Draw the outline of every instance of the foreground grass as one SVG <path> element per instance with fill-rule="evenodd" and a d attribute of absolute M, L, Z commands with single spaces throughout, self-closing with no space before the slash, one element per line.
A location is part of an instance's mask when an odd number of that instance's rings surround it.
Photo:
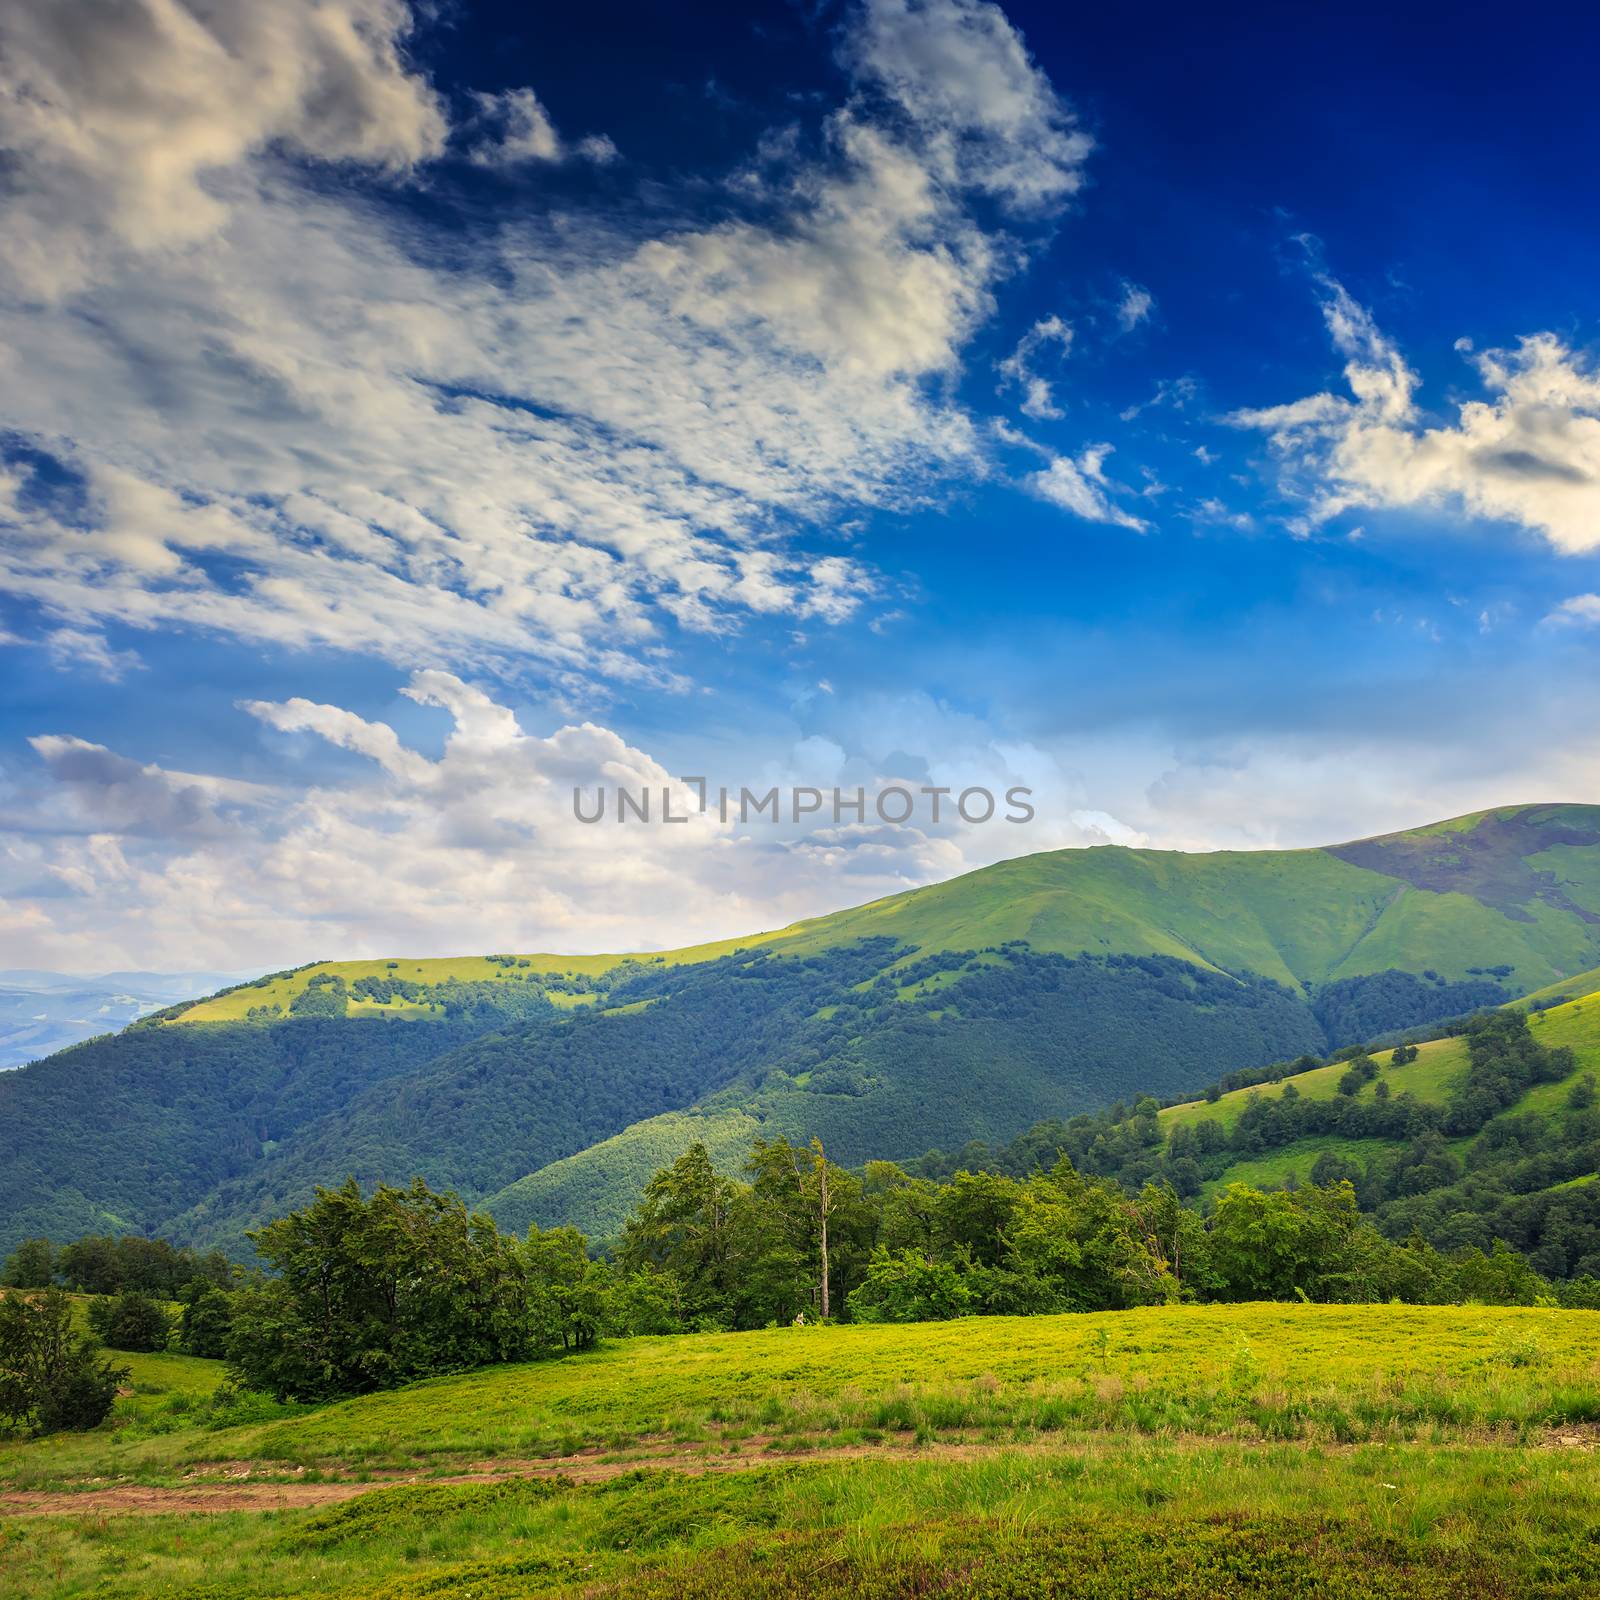
<path fill-rule="evenodd" d="M 89 1480 L 173 1483 L 219 1462 L 249 1462 L 257 1473 L 355 1475 L 393 1469 L 447 1471 L 485 1460 L 663 1448 L 721 1450 L 744 1440 L 773 1451 L 932 1441 L 996 1444 L 1108 1434 L 1163 1440 L 1192 1436 L 1346 1444 L 1391 1440 L 1511 1440 L 1537 1437 L 1552 1426 L 1600 1423 L 1600 1313 L 1546 1309 L 1251 1304 L 1152 1308 L 1129 1312 L 878 1327 L 786 1328 L 753 1333 L 625 1340 L 569 1358 L 444 1378 L 252 1425 L 216 1429 L 192 1423 L 182 1392 L 169 1401 L 178 1414 L 147 1410 L 122 1429 L 0 1446 L 0 1489 L 80 1484 Z"/>
<path fill-rule="evenodd" d="M 974 1460 L 888 1459 L 760 1469 L 699 1477 L 644 1471 L 601 1485 L 531 1482 L 387 1488 L 321 1511 L 220 1516 L 0 1522 L 0 1577 L 14 1598 L 169 1596 L 192 1600 L 318 1595 L 354 1600 L 578 1594 L 596 1596 L 753 1596 L 851 1592 L 868 1596 L 1429 1596 L 1583 1596 L 1600 1587 L 1600 1477 L 1579 1453 L 1470 1447 L 1368 1446 L 1338 1453 L 1296 1446 L 1197 1448 L 1108 1439 L 1077 1451 L 1006 1452 Z"/>
<path fill-rule="evenodd" d="M 807 1329 L 625 1341 L 566 1360 L 473 1373 L 246 1426 L 214 1429 L 194 1420 L 217 1366 L 177 1357 L 141 1357 L 115 1429 L 0 1447 L 0 1492 L 56 1484 L 67 1509 L 78 1491 L 120 1482 L 224 1482 L 228 1473 L 354 1480 L 401 1467 L 424 1477 L 311 1510 L 0 1518 L 0 1588 L 10 1600 L 328 1596 L 328 1600 L 452 1600 L 577 1595 L 589 1600 L 850 1593 L 865 1597 L 1261 1597 L 1541 1597 L 1570 1600 L 1600 1592 L 1600 1472 L 1588 1450 L 1600 1423 L 1600 1313 L 1516 1309 L 1244 1305 L 900 1327 Z M 525 1476 L 519 1460 L 576 1450 L 702 1454 L 697 1473 L 622 1468 L 606 1482 Z M 425 1477 L 498 1462 L 505 1476 L 469 1483 L 428 1482 Z"/>

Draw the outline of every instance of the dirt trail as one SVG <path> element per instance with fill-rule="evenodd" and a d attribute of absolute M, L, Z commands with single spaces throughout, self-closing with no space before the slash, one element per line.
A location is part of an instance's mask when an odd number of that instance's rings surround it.
<path fill-rule="evenodd" d="M 0 1492 L 0 1517 L 192 1514 L 308 1508 L 338 1502 L 394 1485 L 458 1485 L 556 1477 L 576 1482 L 599 1482 L 644 1468 L 669 1469 L 694 1474 L 747 1470 L 799 1461 L 835 1461 L 873 1457 L 963 1459 L 992 1448 L 967 1445 L 860 1446 L 771 1453 L 756 1439 L 742 1452 L 649 1454 L 607 1461 L 594 1454 L 477 1463 L 468 1471 L 448 1475 L 392 1474 L 363 1480 L 249 1482 L 252 1473 L 271 1474 L 270 1464 L 216 1463 L 205 1476 L 190 1474 L 194 1481 L 175 1487 L 126 1484 L 99 1488 Z"/>
<path fill-rule="evenodd" d="M 178 1487 L 120 1484 L 99 1488 L 0 1492 L 0 1517 L 60 1516 L 79 1517 L 215 1513 L 310 1508 L 338 1502 L 396 1485 L 455 1485 L 555 1478 L 582 1484 L 610 1480 L 641 1469 L 668 1469 L 689 1474 L 732 1472 L 802 1462 L 836 1462 L 853 1460 L 960 1461 L 998 1454 L 1079 1454 L 1095 1448 L 1084 1441 L 1044 1441 L 979 1444 L 963 1442 L 865 1445 L 773 1451 L 769 1437 L 756 1436 L 721 1452 L 646 1452 L 623 1459 L 604 1459 L 596 1449 L 569 1456 L 483 1461 L 454 1474 L 379 1473 L 363 1480 L 299 1481 L 248 1481 L 267 1477 L 276 1470 L 270 1462 L 211 1462 L 189 1474 L 190 1481 Z M 1568 1425 L 1548 1431 L 1528 1448 L 1600 1451 L 1600 1424 Z M 1262 1447 L 1265 1442 L 1197 1436 L 1164 1441 L 1203 1450 L 1224 1443 Z M 1359 1445 L 1331 1446 L 1324 1441 L 1318 1449 L 1355 1450 Z"/>

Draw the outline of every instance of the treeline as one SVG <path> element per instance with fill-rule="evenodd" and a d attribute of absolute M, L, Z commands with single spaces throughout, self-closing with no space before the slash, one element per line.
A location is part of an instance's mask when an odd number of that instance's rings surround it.
<path fill-rule="evenodd" d="M 1149 1183 L 1166 1183 L 1190 1200 L 1240 1160 L 1269 1154 L 1314 1136 L 1382 1142 L 1362 1160 L 1328 1151 L 1299 1175 L 1318 1186 L 1347 1180 L 1377 1229 L 1394 1241 L 1416 1234 L 1444 1251 L 1505 1241 L 1551 1280 L 1600 1275 L 1600 1183 L 1587 1182 L 1600 1168 L 1600 1111 L 1593 1081 L 1580 1077 L 1554 1107 L 1539 1113 L 1506 1114 L 1530 1088 L 1573 1078 L 1577 1066 L 1571 1051 L 1542 1046 L 1524 1013 L 1498 1011 L 1479 1015 L 1460 1026 L 1468 1052 L 1468 1070 L 1442 1106 L 1391 1090 L 1387 1069 L 1415 1058 L 1415 1046 L 1401 1046 L 1385 1068 L 1359 1047 L 1339 1052 L 1339 1094 L 1319 1100 L 1300 1094 L 1291 1081 L 1275 1096 L 1252 1097 L 1231 1127 L 1212 1117 L 1163 1132 L 1157 1101 L 1145 1095 L 1104 1113 L 1038 1124 L 1003 1147 L 970 1144 L 953 1153 L 934 1152 L 909 1166 L 923 1177 L 946 1178 L 960 1168 L 1026 1175 L 1065 1153 L 1081 1172 L 1114 1180 L 1130 1193 Z M 1227 1089 L 1273 1084 L 1324 1063 L 1312 1056 L 1224 1079 L 1204 1096 L 1213 1102 Z"/>
<path fill-rule="evenodd" d="M 177 1299 L 188 1286 L 222 1287 L 232 1282 L 236 1271 L 226 1256 L 216 1250 L 203 1254 L 174 1246 L 164 1239 L 129 1236 L 87 1236 L 55 1250 L 47 1239 L 25 1240 L 6 1262 L 3 1281 L 7 1287 L 42 1288 L 56 1284 L 77 1292 L 101 1296 L 133 1291 L 161 1299 Z"/>
<path fill-rule="evenodd" d="M 1167 1303 L 1270 1299 L 1357 1303 L 1382 1302 L 1600 1305 L 1600 1279 L 1552 1285 L 1504 1243 L 1441 1252 L 1419 1237 L 1391 1241 L 1362 1216 L 1348 1181 L 1271 1193 L 1232 1184 L 1206 1215 L 1184 1204 L 1170 1184 L 1149 1183 L 1132 1195 L 1116 1181 L 1080 1173 L 1067 1158 L 1025 1176 L 963 1171 L 942 1183 L 878 1161 L 855 1173 L 828 1162 L 819 1143 L 803 1149 L 780 1139 L 756 1141 L 739 1179 L 718 1172 L 698 1144 L 653 1179 L 611 1260 L 594 1260 L 576 1229 L 533 1230 L 519 1239 L 420 1181 L 364 1195 L 353 1180 L 253 1235 L 264 1268 L 223 1288 L 202 1279 L 185 1286 L 181 1317 L 138 1290 L 95 1299 L 89 1325 L 112 1349 L 178 1348 L 227 1360 L 234 1385 L 283 1399 L 315 1401 L 387 1388 L 431 1375 L 583 1348 L 605 1336 L 741 1329 L 832 1319 L 887 1322 L 1112 1309 Z M 3 1414 L 18 1426 L 82 1426 L 111 1369 L 63 1320 L 63 1292 L 11 1290 L 0 1323 L 20 1344 L 54 1326 L 55 1375 L 30 1398 L 14 1383 Z"/>

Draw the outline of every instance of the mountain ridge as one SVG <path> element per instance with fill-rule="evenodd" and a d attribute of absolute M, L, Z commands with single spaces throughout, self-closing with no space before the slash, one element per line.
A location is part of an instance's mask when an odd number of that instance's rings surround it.
<path fill-rule="evenodd" d="M 1108 846 L 1027 856 L 755 936 L 633 956 L 487 956 L 312 963 L 179 1006 L 0 1080 L 0 1222 L 7 1232 L 158 1228 L 241 1250 L 245 1228 L 350 1172 L 367 1182 L 423 1175 L 524 1222 L 573 1220 L 603 1233 L 643 1178 L 697 1127 L 731 1151 L 752 1126 L 802 1139 L 820 1133 L 840 1160 L 905 1159 L 975 1138 L 1003 1141 L 1035 1121 L 1101 1107 L 1137 1091 L 1176 1096 L 1234 1068 L 1294 1057 L 1538 990 L 1600 965 L 1600 805 L 1503 807 L 1330 849 L 1187 853 Z"/>

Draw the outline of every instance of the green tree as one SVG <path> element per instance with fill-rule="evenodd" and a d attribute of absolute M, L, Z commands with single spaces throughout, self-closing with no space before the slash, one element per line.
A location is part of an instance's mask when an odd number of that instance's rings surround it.
<path fill-rule="evenodd" d="M 910 1322 L 953 1319 L 971 1314 L 977 1309 L 977 1297 L 956 1263 L 934 1258 L 916 1249 L 905 1249 L 893 1254 L 881 1247 L 872 1255 L 864 1280 L 848 1297 L 848 1308 L 853 1319 L 862 1322 Z"/>
<path fill-rule="evenodd" d="M 529 1315 L 526 1266 L 515 1242 L 500 1235 L 489 1218 L 469 1212 L 457 1195 L 433 1193 L 420 1179 L 404 1190 L 379 1185 L 368 1201 L 353 1179 L 338 1189 L 318 1189 L 314 1203 L 251 1234 L 258 1253 L 277 1277 L 235 1294 L 227 1355 L 242 1383 L 284 1397 L 314 1399 L 386 1388 L 428 1375 L 527 1357 L 536 1347 Z"/>
<path fill-rule="evenodd" d="M 74 1331 L 73 1302 L 62 1290 L 51 1288 L 33 1296 L 15 1290 L 0 1297 L 0 1423 L 41 1434 L 92 1428 L 104 1420 L 127 1373 L 106 1363 L 93 1340 Z"/>
<path fill-rule="evenodd" d="M 580 1349 L 595 1343 L 611 1319 L 612 1275 L 608 1267 L 589 1259 L 585 1237 L 574 1227 L 541 1230 L 534 1224 L 521 1251 L 527 1270 L 529 1315 L 535 1341 L 542 1348 Z"/>
<path fill-rule="evenodd" d="M 23 1241 L 5 1262 L 3 1281 L 6 1286 L 31 1289 L 48 1287 L 55 1279 L 55 1254 L 48 1239 L 38 1238 Z"/>
<path fill-rule="evenodd" d="M 132 1352 L 158 1352 L 166 1349 L 172 1332 L 172 1318 L 163 1305 L 151 1296 L 138 1291 L 128 1290 L 118 1295 L 97 1297 L 88 1305 L 87 1320 L 95 1335 L 109 1348 Z"/>
<path fill-rule="evenodd" d="M 679 1282 L 683 1318 L 692 1327 L 732 1327 L 736 1271 L 732 1258 L 735 1207 L 740 1187 L 716 1171 L 703 1143 L 696 1142 L 669 1168 L 658 1171 L 647 1186 L 635 1213 L 626 1221 L 617 1262 L 629 1273 L 647 1268 L 673 1275 Z"/>
<path fill-rule="evenodd" d="M 178 1340 L 185 1351 L 192 1356 L 213 1359 L 226 1358 L 232 1323 L 232 1303 L 229 1293 L 208 1284 L 191 1286 L 192 1290 L 185 1298 L 178 1328 Z"/>

